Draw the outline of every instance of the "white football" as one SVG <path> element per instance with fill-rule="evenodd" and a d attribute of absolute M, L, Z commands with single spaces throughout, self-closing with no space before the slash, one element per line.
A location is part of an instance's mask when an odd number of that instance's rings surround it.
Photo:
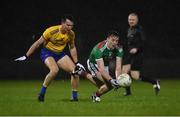
<path fill-rule="evenodd" d="M 127 74 L 122 74 L 117 77 L 117 81 L 121 87 L 126 87 L 131 85 L 132 81 L 131 77 Z"/>

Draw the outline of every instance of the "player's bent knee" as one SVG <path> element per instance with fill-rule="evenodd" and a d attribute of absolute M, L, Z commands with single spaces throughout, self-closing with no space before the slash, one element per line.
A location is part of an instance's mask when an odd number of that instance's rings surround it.
<path fill-rule="evenodd" d="M 137 75 L 131 74 L 131 77 L 135 80 L 139 80 L 139 75 Z"/>
<path fill-rule="evenodd" d="M 139 78 L 137 77 L 131 77 L 135 80 L 139 80 Z"/>
<path fill-rule="evenodd" d="M 51 74 L 54 76 L 58 74 L 59 70 L 60 69 L 53 69 L 55 70 L 51 70 L 50 73 Z"/>
<path fill-rule="evenodd" d="M 136 80 L 139 80 L 140 76 L 140 72 L 138 71 L 131 71 L 131 77 Z"/>

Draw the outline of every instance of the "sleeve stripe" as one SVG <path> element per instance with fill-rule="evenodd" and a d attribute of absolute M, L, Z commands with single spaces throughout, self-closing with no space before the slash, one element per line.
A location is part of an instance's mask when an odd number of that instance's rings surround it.
<path fill-rule="evenodd" d="M 103 60 L 103 58 L 98 58 L 100 59 L 96 59 L 96 61 Z"/>

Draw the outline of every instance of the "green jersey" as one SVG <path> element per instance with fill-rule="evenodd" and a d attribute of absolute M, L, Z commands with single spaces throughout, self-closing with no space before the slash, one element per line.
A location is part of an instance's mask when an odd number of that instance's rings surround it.
<path fill-rule="evenodd" d="M 99 59 L 103 58 L 105 66 L 107 66 L 110 60 L 111 60 L 116 57 L 121 57 L 121 59 L 123 55 L 123 51 L 122 48 L 119 47 L 112 50 L 108 49 L 106 45 L 106 41 L 107 43 L 106 39 L 105 41 L 103 41 L 99 43 L 95 46 L 91 52 L 91 53 L 89 57 L 90 62 L 96 63 L 96 60 Z"/>

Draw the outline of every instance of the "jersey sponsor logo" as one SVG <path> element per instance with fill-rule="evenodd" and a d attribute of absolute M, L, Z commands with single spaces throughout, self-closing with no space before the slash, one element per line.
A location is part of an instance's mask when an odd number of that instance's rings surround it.
<path fill-rule="evenodd" d="M 56 30 L 53 30 L 49 33 L 52 35 L 53 35 L 59 32 L 59 29 L 54 29 Z"/>
<path fill-rule="evenodd" d="M 67 43 L 68 41 L 68 39 L 64 38 L 51 38 L 50 41 L 51 39 L 51 43 L 56 44 L 63 45 Z"/>

